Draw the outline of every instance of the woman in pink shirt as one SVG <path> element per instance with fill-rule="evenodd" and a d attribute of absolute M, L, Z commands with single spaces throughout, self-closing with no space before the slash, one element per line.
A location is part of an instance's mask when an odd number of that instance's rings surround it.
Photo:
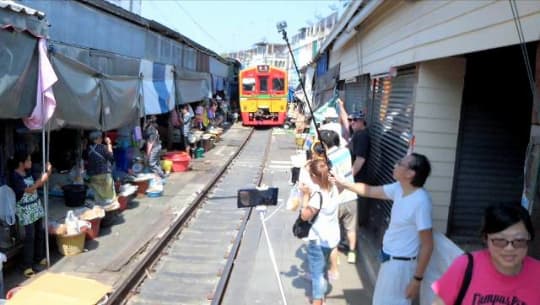
<path fill-rule="evenodd" d="M 540 304 L 540 291 L 537 280 L 540 273 L 540 261 L 527 256 L 528 247 L 530 242 L 534 237 L 534 231 L 528 211 L 519 204 L 499 204 L 488 207 L 485 212 L 482 233 L 483 239 L 488 248 L 472 253 L 473 260 L 472 275 L 469 285 L 460 304 L 466 305 L 499 304 L 532 305 Z M 467 256 L 463 255 L 456 259 L 442 277 L 431 286 L 437 296 L 434 305 L 457 305 L 456 300 L 461 288 L 468 262 Z"/>

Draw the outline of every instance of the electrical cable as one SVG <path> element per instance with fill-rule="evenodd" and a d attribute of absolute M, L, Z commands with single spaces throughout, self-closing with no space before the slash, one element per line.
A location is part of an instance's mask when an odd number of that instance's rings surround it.
<path fill-rule="evenodd" d="M 175 3 L 181 10 L 185 12 L 185 13 L 193 22 L 201 31 L 218 44 L 219 46 L 224 47 L 222 43 L 221 43 L 200 25 L 196 19 L 192 16 L 191 15 L 184 7 L 180 5 L 179 0 L 176 0 L 172 2 Z"/>
<path fill-rule="evenodd" d="M 527 75 L 532 96 L 535 97 L 536 89 L 532 69 L 526 46 L 526 43 L 517 7 L 516 0 L 509 0 L 509 2 L 512 12 L 514 23 L 516 27 L 517 32 L 521 50 L 527 72 Z"/>

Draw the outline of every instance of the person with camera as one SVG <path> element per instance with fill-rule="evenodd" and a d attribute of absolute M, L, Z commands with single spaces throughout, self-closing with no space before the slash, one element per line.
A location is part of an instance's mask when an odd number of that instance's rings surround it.
<path fill-rule="evenodd" d="M 444 274 L 431 286 L 437 297 L 432 305 L 479 304 L 540 304 L 540 291 L 536 282 L 537 276 L 540 272 L 540 262 L 526 254 L 535 233 L 531 219 L 527 210 L 518 203 L 501 203 L 489 206 L 485 211 L 481 236 L 488 248 L 471 253 L 471 267 L 468 286 L 464 283 L 469 262 L 466 254 L 458 257 Z M 461 300 L 456 299 L 461 295 Z M 460 294 L 462 288 L 464 294 Z"/>
<path fill-rule="evenodd" d="M 329 181 L 330 171 L 326 159 L 314 159 L 308 164 L 309 175 L 313 184 L 301 183 L 299 187 L 303 194 L 302 201 L 301 218 L 305 221 L 309 221 L 315 219 L 307 237 L 308 244 L 307 247 L 308 263 L 311 274 L 312 290 L 312 304 L 317 305 L 322 305 L 327 291 L 327 280 L 325 276 L 328 266 L 329 256 L 332 251 L 338 244 L 340 237 L 338 215 L 338 202 L 337 197 L 339 193 L 335 185 Z"/>

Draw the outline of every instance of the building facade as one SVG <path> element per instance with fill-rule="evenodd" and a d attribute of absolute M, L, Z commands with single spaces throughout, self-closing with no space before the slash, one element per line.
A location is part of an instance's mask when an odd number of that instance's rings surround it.
<path fill-rule="evenodd" d="M 532 214 L 538 231 L 540 224 L 540 207 L 537 178 L 539 171 L 538 109 L 540 104 L 537 93 L 540 87 L 540 51 L 538 43 L 540 39 L 540 1 L 392 1 L 370 0 L 352 4 L 324 43 L 317 56 L 316 62 L 327 56 L 327 71 L 339 66 L 339 75 L 335 85 L 344 95 L 347 109 L 367 110 L 372 146 L 367 165 L 372 183 L 378 184 L 392 182 L 392 170 L 396 161 L 410 151 L 426 154 L 432 163 L 432 173 L 426 186 L 433 198 L 434 227 L 465 248 L 474 248 L 481 244 L 479 231 L 484 208 L 492 203 L 503 201 L 525 205 Z M 379 245 L 390 216 L 391 202 L 379 202 L 360 212 L 369 214 L 364 230 L 370 240 Z M 540 257 L 540 248 L 537 241 L 531 248 L 531 254 Z"/>

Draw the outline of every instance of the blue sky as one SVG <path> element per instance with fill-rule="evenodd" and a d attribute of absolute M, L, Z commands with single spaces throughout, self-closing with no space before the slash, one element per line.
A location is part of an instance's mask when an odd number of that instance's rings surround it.
<path fill-rule="evenodd" d="M 255 43 L 265 39 L 269 42 L 283 43 L 281 34 L 277 33 L 276 24 L 283 20 L 288 23 L 287 31 L 289 38 L 297 33 L 298 29 L 308 25 L 308 21 L 317 22 L 317 16 L 324 17 L 332 13 L 331 6 L 339 7 L 339 0 L 292 0 L 288 1 L 268 0 L 215 1 L 205 0 L 142 0 L 142 13 L 143 17 L 157 21 L 177 31 L 204 46 L 218 53 L 247 49 Z"/>

